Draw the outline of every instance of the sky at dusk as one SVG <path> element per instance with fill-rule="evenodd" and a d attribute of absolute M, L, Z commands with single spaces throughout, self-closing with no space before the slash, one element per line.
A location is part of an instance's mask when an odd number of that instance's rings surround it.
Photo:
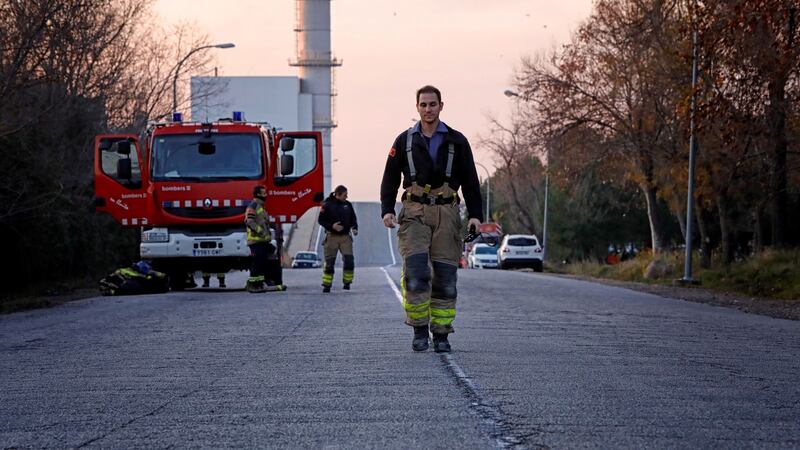
<path fill-rule="evenodd" d="M 353 201 L 377 201 L 384 164 L 393 139 L 417 118 L 414 93 L 418 87 L 431 83 L 441 89 L 444 108 L 440 119 L 470 138 L 476 160 L 492 172 L 492 155 L 475 145 L 478 134 L 485 134 L 488 113 L 501 119 L 508 117 L 514 102 L 502 93 L 510 87 L 513 71 L 523 56 L 535 56 L 568 42 L 570 35 L 591 12 L 592 0 L 426 0 L 332 0 L 331 7 L 332 51 L 344 64 L 335 70 L 335 119 L 338 124 L 332 136 L 332 185 L 345 184 Z M 200 32 L 208 35 L 211 43 L 234 42 L 236 48 L 214 51 L 221 76 L 258 76 L 297 75 L 296 68 L 287 65 L 295 53 L 295 2 L 291 0 L 234 1 L 226 2 L 203 0 L 157 0 L 155 9 L 164 24 L 191 23 Z M 478 167 L 479 178 L 484 179 L 485 171 Z"/>

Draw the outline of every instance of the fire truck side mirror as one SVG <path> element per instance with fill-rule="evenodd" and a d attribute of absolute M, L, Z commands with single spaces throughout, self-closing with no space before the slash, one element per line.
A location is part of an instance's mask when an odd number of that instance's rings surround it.
<path fill-rule="evenodd" d="M 117 161 L 117 178 L 123 180 L 132 180 L 132 170 L 131 159 L 127 158 L 122 158 Z"/>
<path fill-rule="evenodd" d="M 294 160 L 293 156 L 284 154 L 285 155 L 281 155 L 280 164 L 280 172 L 282 176 L 286 176 L 292 174 L 294 171 Z"/>
<path fill-rule="evenodd" d="M 293 150 L 295 142 L 293 138 L 289 137 L 283 137 L 280 142 L 280 146 L 281 150 L 285 152 Z"/>
<path fill-rule="evenodd" d="M 123 155 L 130 155 L 131 149 L 131 145 L 130 141 L 124 140 L 116 142 L 117 148 L 117 153 Z"/>

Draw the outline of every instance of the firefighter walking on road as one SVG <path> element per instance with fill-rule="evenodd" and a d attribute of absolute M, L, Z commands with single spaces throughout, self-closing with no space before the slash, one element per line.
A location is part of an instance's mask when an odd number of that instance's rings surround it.
<path fill-rule="evenodd" d="M 265 210 L 266 190 L 264 186 L 258 185 L 253 188 L 253 200 L 246 209 L 245 222 L 247 230 L 247 244 L 250 249 L 252 259 L 250 273 L 246 286 L 247 292 L 256 293 L 269 291 L 286 290 L 281 281 L 275 282 L 280 279 L 280 266 L 275 257 L 276 249 L 271 242 L 271 234 L 269 224 L 269 216 Z"/>
<path fill-rule="evenodd" d="M 347 200 L 348 192 L 345 186 L 341 185 L 336 187 L 333 193 L 324 201 L 319 214 L 318 223 L 327 231 L 323 242 L 324 252 L 324 266 L 322 280 L 323 293 L 330 292 L 334 277 L 337 252 L 341 252 L 343 259 L 343 289 L 349 290 L 354 278 L 353 236 L 358 234 L 357 218 L 352 204 Z"/>
<path fill-rule="evenodd" d="M 406 318 L 405 323 L 415 328 L 411 347 L 415 352 L 429 349 L 429 330 L 433 335 L 433 347 L 436 352 L 448 352 L 452 350 L 447 336 L 454 331 L 452 324 L 456 315 L 457 281 L 457 270 L 463 247 L 458 193 L 459 187 L 464 196 L 470 227 L 478 228 L 483 219 L 480 186 L 470 145 L 464 135 L 440 121 L 439 116 L 443 106 L 440 90 L 432 86 L 424 86 L 416 92 L 416 106 L 421 119 L 412 128 L 400 134 L 394 142 L 388 156 L 381 187 L 381 206 L 384 225 L 392 229 L 399 222 L 399 250 L 403 260 L 401 283 Z M 402 207 L 399 216 L 395 217 L 395 203 L 402 173 Z"/>

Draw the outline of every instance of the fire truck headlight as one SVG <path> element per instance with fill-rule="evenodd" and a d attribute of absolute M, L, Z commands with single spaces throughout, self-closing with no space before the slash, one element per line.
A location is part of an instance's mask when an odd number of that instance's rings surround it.
<path fill-rule="evenodd" d="M 148 243 L 169 242 L 169 235 L 167 229 L 163 228 L 154 228 L 149 230 L 142 232 L 141 237 L 141 241 L 144 243 Z"/>

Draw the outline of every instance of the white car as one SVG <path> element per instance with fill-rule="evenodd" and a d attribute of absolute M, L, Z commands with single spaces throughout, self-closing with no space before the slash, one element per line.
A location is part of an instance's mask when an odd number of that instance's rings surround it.
<path fill-rule="evenodd" d="M 484 243 L 475 243 L 467 256 L 467 263 L 469 268 L 497 268 L 497 257 L 496 248 Z"/>
<path fill-rule="evenodd" d="M 541 272 L 543 269 L 543 249 L 535 235 L 525 235 L 514 234 L 510 235 L 505 235 L 497 249 L 498 268 L 503 269 L 509 269 L 515 267 L 530 267 L 536 272 Z"/>
<path fill-rule="evenodd" d="M 321 263 L 320 258 L 316 252 L 308 251 L 298 251 L 295 255 L 292 261 L 291 268 L 321 268 Z"/>

